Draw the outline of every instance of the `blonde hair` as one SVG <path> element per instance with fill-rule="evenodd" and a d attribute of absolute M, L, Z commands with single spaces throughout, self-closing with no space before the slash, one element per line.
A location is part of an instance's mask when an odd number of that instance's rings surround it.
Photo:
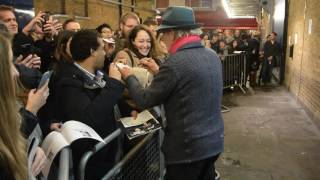
<path fill-rule="evenodd" d="M 18 105 L 16 100 L 15 91 L 15 81 L 13 80 L 12 69 L 12 65 L 10 61 L 12 61 L 12 54 L 10 42 L 6 37 L 6 35 L 2 32 L 0 32 L 0 85 L 1 83 L 0 90 L 0 125 L 1 129 L 0 134 L 0 163 L 2 167 L 7 167 L 6 172 L 10 173 L 17 180 L 23 180 L 28 179 L 27 167 L 26 142 L 22 135 L 20 131 L 21 119 L 19 115 L 18 109 Z"/>
<path fill-rule="evenodd" d="M 121 23 L 124 25 L 125 25 L 128 19 L 135 19 L 140 25 L 140 19 L 136 13 L 132 12 L 129 12 L 125 14 L 121 17 L 120 22 Z"/>

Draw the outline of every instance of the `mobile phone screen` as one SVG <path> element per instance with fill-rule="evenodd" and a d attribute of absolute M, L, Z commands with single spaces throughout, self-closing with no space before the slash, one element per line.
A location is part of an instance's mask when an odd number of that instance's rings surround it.
<path fill-rule="evenodd" d="M 52 71 L 49 71 L 45 72 L 42 76 L 37 88 L 38 89 L 39 89 L 47 82 L 48 82 L 52 74 Z"/>

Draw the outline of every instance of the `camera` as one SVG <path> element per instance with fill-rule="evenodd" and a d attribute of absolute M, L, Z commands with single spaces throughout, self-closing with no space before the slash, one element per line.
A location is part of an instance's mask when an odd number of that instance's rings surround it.
<path fill-rule="evenodd" d="M 41 16 L 43 20 L 41 23 L 42 31 L 44 31 L 44 26 L 47 22 L 49 19 L 51 14 L 49 13 L 51 12 L 45 12 L 45 14 Z"/>
<path fill-rule="evenodd" d="M 19 33 L 14 36 L 13 41 L 12 43 L 14 56 L 18 57 L 18 56 L 22 55 L 23 57 L 24 58 L 28 56 L 30 54 L 36 54 L 39 56 L 41 53 L 41 49 L 35 46 L 32 38 L 23 34 L 24 33 Z"/>
<path fill-rule="evenodd" d="M 32 44 L 31 43 L 27 43 L 25 44 L 21 44 L 20 47 L 18 54 L 20 54 L 24 57 L 22 58 L 26 58 L 28 55 L 33 54 L 37 54 L 39 57 L 40 52 L 41 54 L 41 49 L 36 47 Z"/>

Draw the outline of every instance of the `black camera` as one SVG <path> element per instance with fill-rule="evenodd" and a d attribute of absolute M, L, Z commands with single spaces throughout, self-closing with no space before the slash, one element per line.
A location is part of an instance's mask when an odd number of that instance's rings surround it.
<path fill-rule="evenodd" d="M 41 49 L 35 46 L 32 38 L 23 34 L 24 33 L 18 33 L 13 39 L 13 50 L 14 56 L 18 57 L 18 56 L 22 55 L 24 59 L 26 57 L 30 54 L 36 54 L 39 56 L 41 53 Z"/>
<path fill-rule="evenodd" d="M 40 52 L 41 54 L 41 49 L 36 47 L 32 44 L 31 43 L 27 43 L 25 44 L 21 44 L 20 47 L 21 47 L 20 49 L 20 53 L 23 57 L 24 58 L 31 54 L 37 54 L 39 57 Z"/>
<path fill-rule="evenodd" d="M 44 33 L 44 25 L 46 24 L 49 19 L 51 14 L 49 13 L 51 12 L 45 12 L 45 14 L 41 16 L 43 20 L 41 23 L 42 30 Z"/>

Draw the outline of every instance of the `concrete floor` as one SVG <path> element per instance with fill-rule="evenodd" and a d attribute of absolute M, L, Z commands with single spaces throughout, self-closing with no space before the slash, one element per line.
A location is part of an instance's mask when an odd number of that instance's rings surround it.
<path fill-rule="evenodd" d="M 306 113 L 289 92 L 283 87 L 259 87 L 253 92 L 244 94 L 240 91 L 230 92 L 225 93 L 223 103 L 231 108 L 231 111 L 223 114 L 225 125 L 225 148 L 224 152 L 220 157 L 216 165 L 217 168 L 221 174 L 222 180 L 320 180 L 320 131 L 308 117 Z"/>

